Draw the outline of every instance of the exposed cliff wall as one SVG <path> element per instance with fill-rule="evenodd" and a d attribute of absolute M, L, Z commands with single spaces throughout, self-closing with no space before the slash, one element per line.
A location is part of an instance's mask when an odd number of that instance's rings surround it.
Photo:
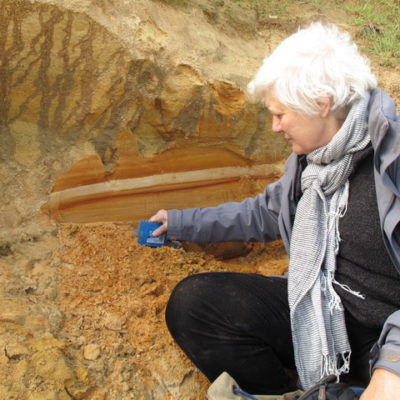
<path fill-rule="evenodd" d="M 275 170 L 270 164 L 281 161 L 286 153 L 281 139 L 269 133 L 266 111 L 246 101 L 243 86 L 252 76 L 264 50 L 264 43 L 245 31 L 238 32 L 223 21 L 219 25 L 213 23 L 204 8 L 188 8 L 180 11 L 160 3 L 144 0 L 132 2 L 72 1 L 2 1 L 1 6 L 1 72 L 0 137 L 1 177 L 5 184 L 4 199 L 1 209 L 2 236 L 27 234 L 28 222 L 37 217 L 40 207 L 47 202 L 49 193 L 86 185 L 85 195 L 60 194 L 43 209 L 61 220 L 92 221 L 105 219 L 104 209 L 109 209 L 108 220 L 136 220 L 140 214 L 131 215 L 114 209 L 128 208 L 125 200 L 135 202 L 135 198 L 127 197 L 126 190 L 133 190 L 133 196 L 141 193 L 138 181 L 120 185 L 126 199 L 113 208 L 110 190 L 98 186 L 93 200 L 91 184 L 117 180 L 213 168 L 212 176 L 229 185 L 208 201 L 205 205 L 227 199 L 236 188 L 232 183 L 244 175 L 264 176 Z M 206 190 L 211 179 L 181 176 L 181 188 L 195 180 Z M 144 218 L 161 206 L 165 198 L 160 198 L 142 210 Z M 79 201 L 89 202 L 88 192 L 95 204 L 91 217 L 89 208 L 79 209 Z M 247 168 L 219 173 L 216 169 L 238 166 Z M 143 204 L 143 195 L 135 204 Z M 163 154 L 158 160 L 151 157 Z M 167 184 L 169 178 L 160 178 Z"/>
<path fill-rule="evenodd" d="M 131 224 L 103 226 L 57 226 L 55 222 L 133 221 L 147 217 L 158 208 L 206 205 L 237 199 L 260 192 L 270 174 L 276 176 L 287 151 L 281 139 L 270 133 L 268 115 L 263 109 L 247 101 L 243 90 L 266 50 L 264 40 L 256 37 L 251 22 L 252 14 L 233 18 L 236 4 L 219 5 L 209 2 L 179 9 L 148 0 L 126 1 L 0 1 L 0 171 L 2 194 L 0 209 L 0 283 L 0 398 L 36 400 L 59 399 L 104 399 L 199 398 L 205 393 L 199 375 L 178 351 L 165 331 L 162 314 L 167 297 L 174 284 L 189 272 L 225 268 L 209 256 L 169 249 L 154 252 L 136 246 Z M 250 248 L 238 246 L 221 251 L 223 256 L 249 253 Z"/>
<path fill-rule="evenodd" d="M 263 245 L 229 244 L 202 252 L 197 247 L 149 249 L 136 245 L 133 220 L 145 218 L 159 208 L 202 206 L 245 197 L 261 192 L 265 183 L 279 174 L 288 149 L 282 139 L 270 133 L 268 112 L 246 100 L 244 89 L 266 52 L 301 21 L 321 17 L 293 6 L 293 15 L 281 22 L 273 15 L 260 22 L 253 8 L 242 9 L 234 0 L 168 1 L 181 7 L 153 0 L 0 0 L 0 181 L 2 196 L 0 211 L 0 399 L 37 400 L 203 399 L 207 382 L 176 348 L 166 330 L 162 314 L 172 287 L 185 276 L 195 272 L 226 270 L 281 274 L 286 268 L 286 257 L 280 244 Z M 384 88 L 399 99 L 398 71 L 375 64 Z M 81 222 L 115 221 L 110 223 L 85 224 Z M 341 8 L 335 11 L 340 21 Z"/>

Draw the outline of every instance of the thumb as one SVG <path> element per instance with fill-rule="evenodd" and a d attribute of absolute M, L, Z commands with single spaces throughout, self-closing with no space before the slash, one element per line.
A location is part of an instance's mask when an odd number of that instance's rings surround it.
<path fill-rule="evenodd" d="M 162 225 L 152 232 L 152 236 L 159 236 L 166 232 L 167 230 L 167 225 L 168 224 L 164 223 Z"/>

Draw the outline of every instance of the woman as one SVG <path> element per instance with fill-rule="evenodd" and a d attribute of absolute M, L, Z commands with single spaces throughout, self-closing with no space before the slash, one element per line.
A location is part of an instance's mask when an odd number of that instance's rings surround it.
<path fill-rule="evenodd" d="M 308 389 L 324 376 L 333 374 L 350 383 L 367 386 L 361 400 L 394 400 L 400 393 L 400 202 L 400 122 L 391 99 L 376 87 L 376 81 L 365 58 L 361 56 L 347 34 L 334 27 L 315 23 L 284 40 L 265 61 L 248 87 L 250 93 L 268 107 L 273 117 L 273 132 L 282 133 L 291 145 L 293 153 L 288 159 L 284 176 L 255 198 L 203 209 L 160 211 L 150 219 L 162 223 L 155 236 L 168 230 L 168 237 L 195 242 L 283 240 L 290 257 L 288 278 L 235 273 L 210 273 L 191 276 L 179 283 L 172 294 L 166 312 L 167 323 L 172 335 L 188 356 L 212 382 L 223 370 L 228 372 L 243 389 L 253 393 L 276 394 L 294 390 L 297 382 L 288 371 L 296 370 L 302 389 Z M 372 375 L 370 379 L 369 359 L 372 346 Z"/>

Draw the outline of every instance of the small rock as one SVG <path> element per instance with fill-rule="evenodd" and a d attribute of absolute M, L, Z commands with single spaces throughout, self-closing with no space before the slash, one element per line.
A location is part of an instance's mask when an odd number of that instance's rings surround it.
<path fill-rule="evenodd" d="M 42 276 L 46 274 L 48 268 L 46 263 L 42 261 L 41 262 L 37 262 L 35 263 L 31 273 L 33 277 L 35 277 Z"/>
<path fill-rule="evenodd" d="M 83 350 L 83 357 L 87 360 L 95 361 L 99 356 L 100 354 L 100 347 L 98 344 L 94 343 L 93 343 L 85 346 Z"/>
<path fill-rule="evenodd" d="M 10 343 L 6 345 L 5 349 L 5 353 L 8 359 L 14 360 L 18 360 L 29 353 L 29 351 L 26 347 L 21 344 L 14 342 L 16 343 Z"/>
<path fill-rule="evenodd" d="M 29 315 L 29 307 L 25 304 L 21 302 L 15 301 L 8 299 L 0 299 L 0 322 L 10 322 L 21 325 L 24 325 L 27 315 Z"/>
<path fill-rule="evenodd" d="M 78 381 L 72 379 L 68 379 L 65 383 L 65 389 L 70 396 L 74 399 L 81 400 L 89 398 L 87 397 L 93 389 L 88 385 Z"/>
<path fill-rule="evenodd" d="M 58 294 L 57 288 L 53 287 L 47 287 L 47 288 L 43 290 L 43 295 L 46 299 L 50 300 L 54 300 L 57 298 Z"/>
<path fill-rule="evenodd" d="M 129 384 L 127 382 L 123 382 L 121 385 L 121 391 L 125 392 L 129 392 L 130 388 L 131 389 Z"/>
<path fill-rule="evenodd" d="M 59 267 L 61 263 L 61 262 L 60 258 L 56 257 L 54 258 L 53 258 L 50 264 L 51 267 Z"/>
<path fill-rule="evenodd" d="M 76 345 L 79 347 L 83 346 L 85 344 L 86 340 L 84 336 L 79 336 L 76 340 Z"/>
<path fill-rule="evenodd" d="M 125 319 L 118 316 L 118 315 L 107 313 L 104 319 L 104 326 L 108 329 L 114 331 L 119 331 L 121 330 L 124 323 L 125 323 Z"/>

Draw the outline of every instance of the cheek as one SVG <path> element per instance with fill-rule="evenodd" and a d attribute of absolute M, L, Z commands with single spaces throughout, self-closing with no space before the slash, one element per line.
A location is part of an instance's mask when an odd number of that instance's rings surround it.
<path fill-rule="evenodd" d="M 283 128 L 287 126 L 287 123 L 286 118 L 282 118 L 279 120 L 279 124 L 281 128 L 282 127 Z"/>
<path fill-rule="evenodd" d="M 301 127 L 301 123 L 296 116 L 291 115 L 287 115 L 284 119 L 283 117 L 283 122 L 284 126 L 288 129 L 294 129 L 298 130 L 299 127 Z"/>
<path fill-rule="evenodd" d="M 295 131 L 295 129 L 292 129 L 296 126 L 294 125 L 293 125 L 292 121 L 288 120 L 284 120 L 286 121 L 282 121 L 281 126 L 283 131 L 290 133 Z"/>

